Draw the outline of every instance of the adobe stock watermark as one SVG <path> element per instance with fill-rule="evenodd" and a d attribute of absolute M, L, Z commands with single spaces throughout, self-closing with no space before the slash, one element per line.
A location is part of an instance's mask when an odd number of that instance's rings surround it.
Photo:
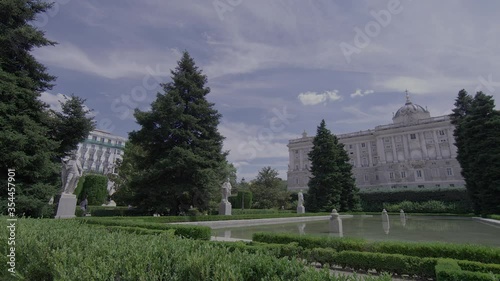
<path fill-rule="evenodd" d="M 140 103 L 145 102 L 149 93 L 155 91 L 155 94 L 161 87 L 160 83 L 165 83 L 160 79 L 163 77 L 168 77 L 170 70 L 163 73 L 160 69 L 160 65 L 156 65 L 156 71 L 149 66 L 146 67 L 147 74 L 142 79 L 142 84 L 133 87 L 129 93 L 123 94 L 119 97 L 113 100 L 110 106 L 111 111 L 116 114 L 121 121 L 133 116 L 135 108 L 138 108 Z M 103 118 L 98 121 L 97 127 L 105 131 L 113 132 L 116 127 L 113 124 L 112 120 L 108 118 Z"/>
<path fill-rule="evenodd" d="M 224 19 L 224 14 L 228 12 L 232 12 L 233 11 L 235 7 L 239 6 L 243 1 L 244 0 L 214 0 L 212 3 L 217 14 L 220 20 L 223 21 Z"/>
<path fill-rule="evenodd" d="M 483 86 L 489 94 L 494 94 L 495 92 L 495 86 L 500 86 L 500 82 L 494 82 L 492 78 L 492 74 L 489 74 L 487 78 L 482 77 L 484 76 L 479 76 L 478 79 L 479 82 L 476 88 L 475 89 L 475 93 L 476 93 L 482 90 Z"/>
<path fill-rule="evenodd" d="M 361 53 L 362 49 L 366 48 L 371 44 L 371 40 L 379 35 L 383 28 L 387 27 L 391 23 L 393 15 L 399 14 L 403 11 L 403 7 L 400 0 L 389 0 L 386 8 L 378 11 L 372 10 L 371 9 L 370 14 L 374 19 L 373 21 L 369 21 L 364 27 L 363 29 L 356 27 L 354 29 L 355 34 L 353 40 L 353 44 L 345 42 L 341 42 L 339 46 L 348 64 L 349 62 L 350 64 L 352 55 Z"/>
<path fill-rule="evenodd" d="M 266 146 L 270 145 L 271 142 L 276 139 L 276 134 L 284 131 L 286 127 L 290 125 L 290 121 L 291 121 L 297 117 L 295 114 L 288 114 L 286 106 L 284 106 L 281 111 L 276 108 L 273 108 L 272 111 L 274 115 L 269 121 L 269 126 L 265 128 L 259 130 L 256 137 L 248 137 L 246 142 L 241 143 L 238 147 L 238 153 L 244 155 L 248 155 L 247 160 L 254 160 L 258 153 L 265 150 Z"/>
<path fill-rule="evenodd" d="M 50 18 L 54 18 L 60 11 L 61 6 L 63 6 L 70 2 L 72 0 L 54 0 L 49 2 L 53 2 L 52 8 L 50 9 L 45 12 L 39 14 L 37 19 L 34 23 L 35 26 L 40 28 L 46 26 L 48 23 Z"/>

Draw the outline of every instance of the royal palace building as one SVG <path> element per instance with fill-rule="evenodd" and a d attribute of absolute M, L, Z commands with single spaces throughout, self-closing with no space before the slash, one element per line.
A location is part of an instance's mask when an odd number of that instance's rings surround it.
<path fill-rule="evenodd" d="M 464 186 L 460 165 L 456 159 L 457 151 L 454 141 L 453 132 L 454 128 L 447 115 L 435 117 L 431 117 L 429 111 L 418 105 L 411 102 L 407 92 L 406 102 L 394 115 L 392 124 L 378 126 L 370 130 L 338 135 L 339 141 L 343 143 L 350 158 L 357 186 L 363 191 L 377 190 L 457 188 Z M 289 151 L 289 166 L 287 176 L 288 190 L 308 190 L 308 181 L 310 176 L 308 154 L 313 146 L 312 142 L 314 137 L 310 137 L 304 132 L 301 138 L 290 140 L 288 145 Z"/>
<path fill-rule="evenodd" d="M 113 135 L 107 132 L 99 130 L 95 130 L 90 132 L 86 140 L 78 144 L 77 153 L 77 157 L 84 171 L 106 174 L 111 173 L 115 173 L 116 163 L 117 160 L 123 157 L 125 142 L 128 140 L 119 136 Z"/>

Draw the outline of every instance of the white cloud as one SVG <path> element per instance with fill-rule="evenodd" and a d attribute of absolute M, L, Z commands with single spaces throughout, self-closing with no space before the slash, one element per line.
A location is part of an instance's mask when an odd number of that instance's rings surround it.
<path fill-rule="evenodd" d="M 54 94 L 47 92 L 42 92 L 39 98 L 42 101 L 49 105 L 51 109 L 58 112 L 62 112 L 61 102 L 64 103 L 64 102 L 71 97 L 68 96 L 60 93 Z M 90 110 L 85 104 L 84 106 L 84 110 L 90 111 L 87 116 L 91 117 L 97 115 L 97 113 L 93 111 L 91 111 Z"/>
<path fill-rule="evenodd" d="M 471 89 L 471 92 L 480 83 L 478 79 L 474 79 L 477 77 L 470 77 L 467 79 L 462 79 L 453 77 L 441 76 L 423 77 L 425 78 L 402 76 L 397 76 L 384 79 L 377 79 L 376 87 L 389 91 L 394 91 L 402 93 L 407 89 L 411 95 L 443 95 L 450 94 L 455 95 L 461 89 Z"/>
<path fill-rule="evenodd" d="M 108 50 L 108 52 L 100 57 L 96 55 L 91 55 L 80 48 L 70 43 L 62 42 L 55 46 L 41 48 L 34 51 L 35 56 L 41 61 L 51 66 L 87 73 L 111 79 L 140 77 L 146 75 L 157 75 L 170 76 L 170 70 L 174 68 L 176 62 L 179 58 L 179 51 L 173 48 L 165 52 L 150 50 Z M 161 62 L 157 58 L 162 58 Z"/>
<path fill-rule="evenodd" d="M 299 93 L 298 98 L 303 105 L 316 105 L 322 103 L 324 104 L 330 101 L 333 102 L 342 100 L 342 98 L 339 94 L 337 89 L 332 91 L 326 91 L 322 93 L 313 92 L 309 91 L 304 93 Z"/>
<path fill-rule="evenodd" d="M 353 98 L 357 97 L 357 96 L 361 97 L 374 93 L 374 90 L 366 90 L 362 91 L 361 89 L 356 89 L 356 91 L 355 92 L 350 94 L 350 97 Z"/>
<path fill-rule="evenodd" d="M 42 92 L 39 99 L 44 102 L 50 106 L 50 110 L 51 109 L 61 113 L 62 109 L 60 102 L 64 102 L 66 98 L 69 98 L 67 96 L 60 93 L 56 94 L 52 94 L 48 92 Z"/>
<path fill-rule="evenodd" d="M 219 130 L 222 135 L 226 137 L 224 141 L 224 150 L 231 150 L 228 159 L 230 162 L 241 162 L 241 165 L 245 165 L 246 162 L 251 163 L 254 159 L 284 157 L 288 157 L 288 151 L 287 144 L 289 139 L 295 138 L 298 136 L 284 132 L 274 132 L 270 129 L 262 126 L 249 125 L 242 123 L 224 122 L 219 126 Z"/>

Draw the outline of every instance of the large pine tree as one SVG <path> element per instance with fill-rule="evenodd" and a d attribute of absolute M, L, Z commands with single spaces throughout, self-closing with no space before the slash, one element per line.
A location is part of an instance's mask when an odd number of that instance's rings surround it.
<path fill-rule="evenodd" d="M 359 210 L 359 200 L 358 191 L 352 173 L 352 167 L 349 162 L 349 158 L 344 148 L 343 144 L 339 143 L 337 137 L 330 132 L 326 127 L 326 123 L 323 119 L 318 127 L 316 135 L 313 141 L 313 147 L 309 154 L 309 159 L 311 163 L 310 171 L 312 176 L 309 181 L 309 187 L 306 205 L 308 210 L 315 212 L 320 211 L 329 211 L 336 209 L 341 211 L 354 210 Z"/>
<path fill-rule="evenodd" d="M 457 157 L 462 169 L 462 174 L 465 180 L 468 192 L 474 204 L 475 212 L 479 214 L 491 214 L 500 212 L 500 111 L 494 109 L 495 105 L 492 97 L 479 92 L 473 98 L 463 90 L 460 91 L 456 100 L 455 107 L 451 116 L 452 122 L 455 126 L 454 134 L 457 148 Z"/>
<path fill-rule="evenodd" d="M 137 156 L 137 167 L 139 175 L 134 178 L 130 184 L 134 194 L 133 202 L 138 208 L 152 212 L 167 212 L 174 214 L 187 211 L 191 206 L 202 211 L 208 210 L 211 199 L 220 198 L 220 187 L 225 177 L 226 163 L 226 153 L 222 151 L 223 138 L 217 129 L 221 115 L 214 108 L 214 104 L 207 101 L 206 96 L 210 92 L 210 88 L 206 87 L 207 78 L 197 66 L 188 53 L 184 52 L 182 57 L 172 75 L 172 81 L 163 85 L 164 93 L 158 93 L 150 111 L 142 111 L 136 110 L 134 114 L 141 129 L 130 133 L 130 142 L 141 147 L 144 156 Z"/>
<path fill-rule="evenodd" d="M 85 117 L 86 112 L 82 107 L 84 101 L 74 96 L 63 104 L 64 111 L 60 113 L 51 112 L 46 104 L 39 100 L 40 93 L 50 89 L 55 78 L 47 73 L 45 67 L 31 55 L 32 48 L 54 45 L 55 43 L 45 38 L 44 33 L 31 25 L 37 14 L 48 10 L 52 5 L 42 1 L 26 0 L 1 0 L 0 5 L 0 166 L 0 180 L 7 183 L 7 169 L 15 169 L 16 198 L 15 205 L 17 215 L 36 216 L 52 216 L 53 209 L 47 202 L 61 189 L 60 172 L 60 159 L 70 150 L 76 148 L 76 144 L 84 138 L 92 127 L 92 122 L 90 118 Z M 7 188 L 1 188 L 0 193 L 0 210 L 4 213 L 6 208 Z M 71 127 L 71 122 L 77 122 L 79 126 L 73 126 L 71 134 L 62 127 Z"/>

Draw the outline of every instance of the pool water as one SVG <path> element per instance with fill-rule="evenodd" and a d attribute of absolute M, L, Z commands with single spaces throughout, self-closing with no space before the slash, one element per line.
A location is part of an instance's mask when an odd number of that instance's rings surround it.
<path fill-rule="evenodd" d="M 463 217 L 443 217 L 409 216 L 405 219 L 401 219 L 400 216 L 389 216 L 389 223 L 382 222 L 382 217 L 377 215 L 372 217 L 355 216 L 352 218 L 346 218 L 342 219 L 343 233 L 336 233 L 332 232 L 328 220 L 267 225 L 258 226 L 236 227 L 230 227 L 215 229 L 212 230 L 212 235 L 222 237 L 247 239 L 251 239 L 254 232 L 281 232 L 297 234 L 303 234 L 323 236 L 348 237 L 354 237 L 363 238 L 368 240 L 385 241 L 393 240 L 406 241 L 437 241 L 455 243 L 469 243 L 500 247 L 500 226 L 489 224 L 471 218 Z"/>

